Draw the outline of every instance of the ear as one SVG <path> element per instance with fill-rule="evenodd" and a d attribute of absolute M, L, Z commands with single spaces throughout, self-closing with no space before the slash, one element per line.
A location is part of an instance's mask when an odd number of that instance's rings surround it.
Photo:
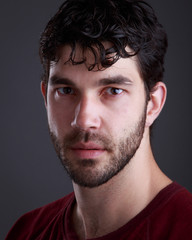
<path fill-rule="evenodd" d="M 47 108 L 47 84 L 43 81 L 42 81 L 40 86 L 42 95 L 43 95 L 45 105 Z"/>
<path fill-rule="evenodd" d="M 166 85 L 162 82 L 158 82 L 153 88 L 151 92 L 150 93 L 150 99 L 148 103 L 147 109 L 146 124 L 147 127 L 150 127 L 153 123 L 160 113 L 164 105 L 166 98 L 167 94 L 167 90 Z"/>

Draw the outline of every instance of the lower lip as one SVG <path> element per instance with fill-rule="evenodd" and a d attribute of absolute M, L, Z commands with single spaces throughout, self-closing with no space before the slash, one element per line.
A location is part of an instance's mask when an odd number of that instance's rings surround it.
<path fill-rule="evenodd" d="M 72 152 L 79 158 L 89 159 L 92 158 L 96 158 L 103 154 L 105 151 L 106 150 L 101 150 L 97 149 L 93 150 L 94 149 L 72 149 Z"/>

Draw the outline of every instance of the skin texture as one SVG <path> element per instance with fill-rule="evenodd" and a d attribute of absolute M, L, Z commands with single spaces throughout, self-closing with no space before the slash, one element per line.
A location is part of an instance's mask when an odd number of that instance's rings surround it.
<path fill-rule="evenodd" d="M 149 128 L 160 112 L 166 99 L 166 86 L 161 82 L 157 83 L 150 95 L 150 101 L 146 101 L 145 87 L 139 73 L 136 57 L 125 59 L 119 59 L 114 65 L 102 71 L 88 71 L 85 64 L 75 65 L 66 62 L 69 56 L 70 46 L 64 46 L 58 51 L 59 61 L 51 64 L 48 85 L 42 83 L 41 88 L 47 111 L 50 132 L 57 153 L 72 179 L 77 203 L 71 220 L 80 239 L 99 237 L 117 229 L 136 215 L 151 201 L 160 190 L 171 182 L 161 171 L 156 164 L 151 149 L 149 137 Z M 88 65 L 94 60 L 88 51 L 86 55 Z M 76 55 L 77 60 L 82 58 L 81 48 L 78 48 Z"/>

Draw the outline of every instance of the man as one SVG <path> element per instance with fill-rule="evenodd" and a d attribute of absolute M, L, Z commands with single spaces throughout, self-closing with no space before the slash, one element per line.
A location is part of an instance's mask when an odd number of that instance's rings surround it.
<path fill-rule="evenodd" d="M 54 17 L 50 20 L 41 37 L 40 48 L 40 53 L 44 69 L 44 76 L 41 86 L 47 112 L 50 134 L 56 151 L 63 165 L 73 182 L 74 192 L 55 202 L 26 214 L 19 219 L 8 234 L 6 240 L 15 239 L 36 239 L 41 240 L 72 239 L 143 239 L 192 239 L 192 196 L 187 190 L 170 180 L 158 167 L 153 156 L 150 143 L 150 136 L 151 126 L 162 110 L 166 97 L 166 85 L 162 82 L 164 69 L 163 65 L 167 44 L 167 38 L 162 26 L 158 21 L 151 7 L 143 1 L 121 0 L 66 0 Z"/>

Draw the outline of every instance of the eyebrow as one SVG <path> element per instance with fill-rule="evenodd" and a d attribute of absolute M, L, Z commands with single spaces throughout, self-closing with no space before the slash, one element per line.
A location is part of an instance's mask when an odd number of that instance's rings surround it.
<path fill-rule="evenodd" d="M 107 78 L 103 78 L 99 80 L 96 84 L 98 86 L 105 86 L 113 84 L 122 85 L 130 85 L 134 82 L 128 78 L 121 75 L 116 75 L 118 76 L 115 76 Z M 63 85 L 74 86 L 76 85 L 73 81 L 69 79 L 64 77 L 60 77 L 56 75 L 54 75 L 49 79 L 50 85 Z"/>
<path fill-rule="evenodd" d="M 117 76 L 106 78 L 100 79 L 98 83 L 99 86 L 103 86 L 112 84 L 123 85 L 130 85 L 134 82 L 128 78 L 121 75 L 117 75 Z"/>
<path fill-rule="evenodd" d="M 61 77 L 55 75 L 53 76 L 49 79 L 50 85 L 61 85 L 59 84 L 63 85 L 66 85 L 75 86 L 75 83 L 71 80 L 70 79 Z"/>

